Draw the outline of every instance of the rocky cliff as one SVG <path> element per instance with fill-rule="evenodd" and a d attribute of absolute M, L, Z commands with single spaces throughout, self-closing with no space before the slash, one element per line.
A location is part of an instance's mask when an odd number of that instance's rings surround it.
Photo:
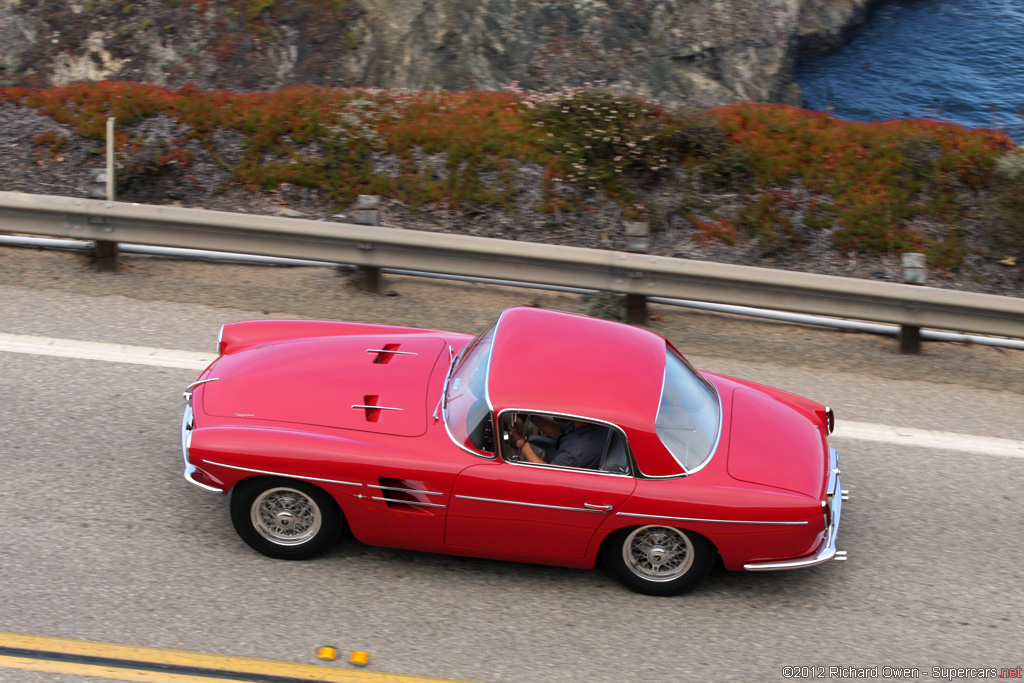
<path fill-rule="evenodd" d="M 46 86 L 97 80 L 134 80 L 175 87 L 191 82 L 201 87 L 252 90 L 303 84 L 397 88 L 494 89 L 514 83 L 539 90 L 601 82 L 672 103 L 687 101 L 710 104 L 743 99 L 799 103 L 799 93 L 790 76 L 799 49 L 821 49 L 839 42 L 847 29 L 863 19 L 871 0 L 71 0 L 0 0 L 0 85 Z"/>

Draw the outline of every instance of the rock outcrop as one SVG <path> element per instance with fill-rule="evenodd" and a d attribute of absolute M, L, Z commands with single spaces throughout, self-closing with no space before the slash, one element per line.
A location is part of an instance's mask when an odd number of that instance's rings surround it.
<path fill-rule="evenodd" d="M 397 88 L 494 89 L 516 83 L 523 88 L 541 90 L 600 82 L 671 103 L 713 104 L 741 100 L 799 103 L 799 91 L 790 78 L 799 49 L 819 49 L 837 44 L 850 26 L 862 20 L 873 0 L 219 0 L 147 0 L 121 3 L 96 0 L 0 0 L 0 84 L 43 86 L 105 79 L 134 80 L 175 87 L 191 82 L 203 88 L 264 89 L 300 84 Z"/>

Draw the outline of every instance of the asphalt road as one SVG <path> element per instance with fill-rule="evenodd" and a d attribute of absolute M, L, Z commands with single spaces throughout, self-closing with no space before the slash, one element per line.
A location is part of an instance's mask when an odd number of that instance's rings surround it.
<path fill-rule="evenodd" d="M 321 645 L 370 652 L 372 670 L 482 682 L 689 680 L 782 680 L 785 667 L 886 667 L 917 667 L 927 681 L 933 667 L 1015 667 L 1024 663 L 1024 552 L 1021 505 L 1024 496 L 1024 459 L 835 438 L 851 500 L 844 508 L 839 547 L 849 551 L 850 561 L 794 572 L 744 574 L 717 570 L 694 594 L 668 599 L 640 596 L 622 589 L 602 572 L 485 561 L 367 547 L 349 540 L 322 559 L 304 563 L 273 561 L 251 551 L 232 532 L 225 499 L 183 481 L 178 437 L 182 390 L 196 371 L 0 352 L 0 630 L 310 663 Z M 686 352 L 680 329 L 691 329 L 697 366 L 770 383 L 831 404 L 841 419 L 1024 441 L 1024 354 L 945 345 L 916 360 L 895 355 L 895 342 L 784 326 L 756 326 L 715 316 L 685 317 L 662 311 L 659 326 Z M 236 309 L 184 302 L 170 284 L 165 297 L 102 296 L 102 279 L 85 293 L 32 283 L 0 285 L 0 331 L 208 352 L 222 321 L 281 313 L 257 300 L 245 311 L 236 288 L 230 292 Z M 476 309 L 404 285 L 399 297 L 385 298 L 362 318 L 464 329 L 525 295 L 468 288 Z M 67 676 L 0 669 L 0 680 L 25 682 L 69 680 Z"/>

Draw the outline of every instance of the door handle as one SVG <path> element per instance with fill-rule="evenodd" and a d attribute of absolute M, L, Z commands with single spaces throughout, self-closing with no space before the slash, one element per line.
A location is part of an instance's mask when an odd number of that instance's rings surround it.
<path fill-rule="evenodd" d="M 611 505 L 601 505 L 588 503 L 584 503 L 584 507 L 588 509 L 601 511 L 605 512 L 609 511 L 614 507 Z"/>

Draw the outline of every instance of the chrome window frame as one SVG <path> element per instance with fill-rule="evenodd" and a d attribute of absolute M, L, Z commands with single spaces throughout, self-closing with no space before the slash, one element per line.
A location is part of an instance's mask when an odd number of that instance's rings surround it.
<path fill-rule="evenodd" d="M 553 468 L 560 470 L 608 476 L 636 478 L 637 466 L 628 437 L 623 429 L 616 424 L 602 420 L 578 415 L 533 409 L 517 408 L 506 408 L 499 413 L 496 419 L 496 427 L 500 427 L 502 418 L 508 413 L 526 413 L 583 421 L 608 427 L 617 431 L 622 438 L 630 468 L 629 473 L 620 473 L 608 472 L 598 469 L 582 468 L 536 463 L 520 460 L 509 460 L 500 454 L 500 446 L 496 455 L 506 464 L 548 469 Z"/>
<path fill-rule="evenodd" d="M 700 471 L 710 462 L 717 450 L 722 436 L 724 417 L 724 408 L 721 396 L 714 384 L 705 378 L 701 372 L 692 366 L 686 358 L 676 352 L 667 342 L 665 346 L 666 356 L 666 361 L 659 397 L 659 403 L 654 422 L 654 431 L 659 441 L 674 459 L 682 470 L 682 474 L 651 477 L 647 477 L 653 479 L 668 479 L 688 476 Z M 668 369 L 668 355 L 672 355 L 683 363 L 694 375 L 698 380 L 710 388 L 718 403 L 718 422 L 716 436 L 708 453 L 699 466 L 688 470 L 668 446 L 657 431 L 658 418 L 660 415 Z"/>
<path fill-rule="evenodd" d="M 499 459 L 497 440 L 495 440 L 495 452 L 489 454 L 485 451 L 476 451 L 459 442 L 454 436 L 449 425 L 447 405 L 447 395 L 449 383 L 454 374 L 456 365 L 462 357 L 467 347 L 471 344 L 488 330 L 493 328 L 491 346 L 485 367 L 484 388 L 484 399 L 491 416 L 492 427 L 497 435 L 497 422 L 489 390 L 491 363 L 493 359 L 493 347 L 496 340 L 505 311 L 503 311 L 496 321 L 464 346 L 451 360 L 442 391 L 441 400 L 441 419 L 449 439 L 460 449 L 478 458 L 489 460 Z"/>

